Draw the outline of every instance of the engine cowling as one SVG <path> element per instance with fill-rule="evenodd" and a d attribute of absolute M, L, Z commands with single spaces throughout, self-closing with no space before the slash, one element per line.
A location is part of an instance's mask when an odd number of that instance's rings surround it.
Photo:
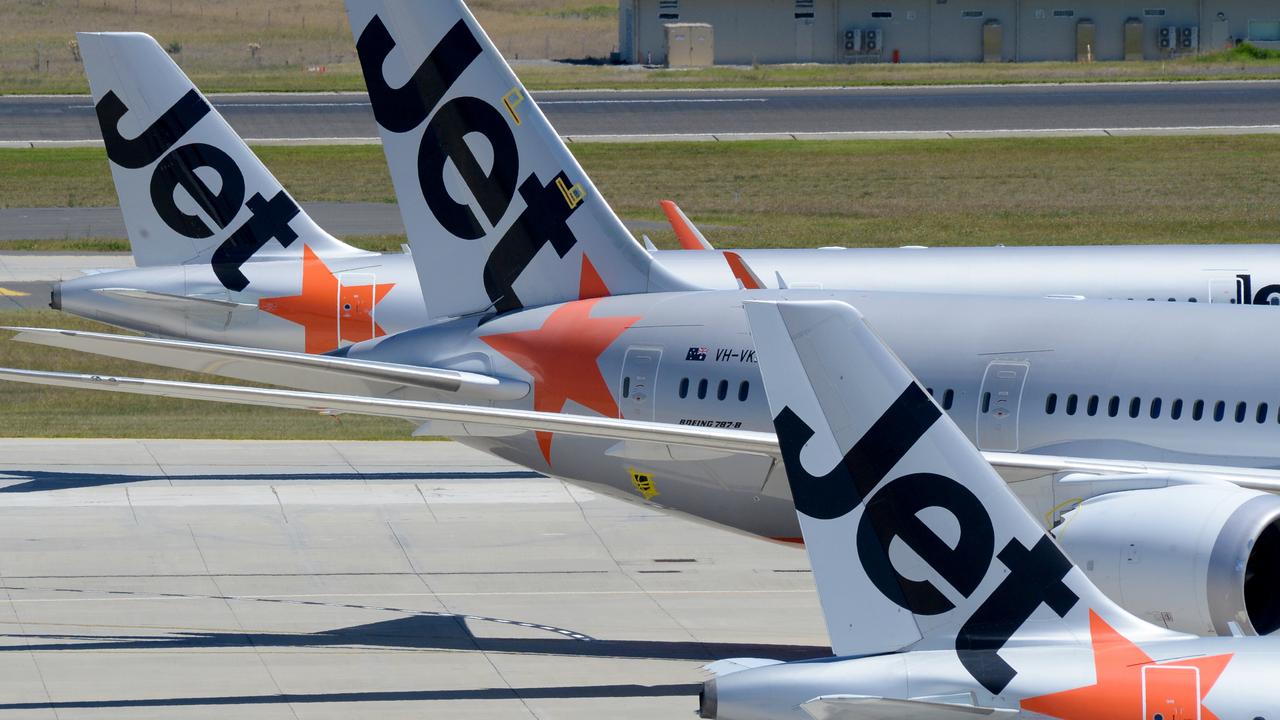
<path fill-rule="evenodd" d="M 1195 484 L 1111 493 L 1091 498 L 1064 515 L 1054 532 L 1066 552 L 1102 591 L 1132 613 L 1156 624 L 1191 633 L 1228 635 L 1233 620 L 1244 633 L 1265 635 L 1280 629 L 1280 496 L 1227 485 Z"/>

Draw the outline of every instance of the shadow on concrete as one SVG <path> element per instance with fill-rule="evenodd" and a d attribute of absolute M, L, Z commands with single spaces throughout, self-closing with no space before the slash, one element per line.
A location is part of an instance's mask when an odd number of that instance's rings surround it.
<path fill-rule="evenodd" d="M 709 643 L 693 641 L 609 640 L 559 636 L 543 638 L 475 636 L 462 615 L 414 615 L 397 619 L 311 633 L 229 632 L 183 632 L 148 636 L 25 633 L 0 635 L 8 644 L 0 646 L 0 652 L 22 652 L 154 650 L 164 651 L 219 648 L 313 648 L 358 647 L 409 650 L 471 651 L 608 658 L 710 661 L 735 657 L 762 657 L 781 660 L 811 659 L 831 656 L 830 649 L 820 646 L 753 644 L 749 643 Z M 475 619 L 555 632 L 551 627 L 487 618 Z"/>
<path fill-rule="evenodd" d="M 639 697 L 689 696 L 692 709 L 702 685 L 698 684 L 672 684 L 651 686 L 627 684 L 621 685 L 572 686 L 521 688 L 502 688 L 350 692 L 169 698 L 56 701 L 48 702 L 0 703 L 0 711 L 50 709 L 94 709 L 311 703 L 341 703 L 455 700 L 516 700 Z"/>
<path fill-rule="evenodd" d="M 402 481 L 406 482 L 442 480 L 531 479 L 545 477 L 540 473 L 529 471 L 392 472 L 374 473 L 345 472 L 325 473 L 290 473 L 171 475 L 160 474 L 140 475 L 0 469 L 0 483 L 18 481 L 0 488 L 0 493 L 27 493 L 65 489 L 86 488 L 152 481 L 255 482 L 354 481 Z"/>

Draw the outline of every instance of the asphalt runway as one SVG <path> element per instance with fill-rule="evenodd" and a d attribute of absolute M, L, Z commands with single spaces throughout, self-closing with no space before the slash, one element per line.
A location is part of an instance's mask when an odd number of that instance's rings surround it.
<path fill-rule="evenodd" d="M 1242 82 L 1131 83 L 1044 85 L 892 87 L 877 88 L 651 91 L 570 91 L 534 94 L 557 131 L 573 140 L 633 136 L 829 133 L 1003 133 L 1092 130 L 1119 133 L 1280 129 L 1280 81 Z M 213 102 L 242 136 L 252 139 L 373 139 L 377 134 L 366 96 L 360 94 L 215 95 Z M 86 96 L 38 97 L 0 97 L 0 143 L 101 141 L 92 107 Z"/>
<path fill-rule="evenodd" d="M 725 657 L 820 658 L 830 654 L 804 552 L 702 526 L 562 484 L 450 443 L 344 443 L 0 439 L 0 717 L 31 718 L 512 718 L 686 718 L 696 711 L 702 664 Z"/>

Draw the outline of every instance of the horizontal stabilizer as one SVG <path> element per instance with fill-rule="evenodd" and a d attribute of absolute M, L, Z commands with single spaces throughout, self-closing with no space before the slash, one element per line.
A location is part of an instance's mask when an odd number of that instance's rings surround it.
<path fill-rule="evenodd" d="M 421 395 L 420 390 L 448 393 L 472 400 L 516 400 L 528 395 L 529 385 L 525 381 L 466 372 L 280 351 L 146 337 L 53 329 L 9 327 L 3 329 L 16 331 L 16 341 L 74 350 L 177 369 L 294 388 L 367 396 L 385 396 L 393 394 L 402 397 Z"/>
<path fill-rule="evenodd" d="M 977 720 L 981 718 L 1002 718 L 1015 716 L 1018 712 L 1012 709 L 986 708 L 965 704 L 953 704 L 928 701 L 862 696 L 823 696 L 804 703 L 800 707 L 815 720 Z"/>

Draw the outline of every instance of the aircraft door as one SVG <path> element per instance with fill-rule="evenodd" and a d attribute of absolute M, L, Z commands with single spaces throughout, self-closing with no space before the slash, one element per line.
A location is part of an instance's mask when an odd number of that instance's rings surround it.
<path fill-rule="evenodd" d="M 1144 703 L 1144 720 L 1200 720 L 1201 714 L 1199 669 L 1195 667 L 1148 665 L 1142 668 Z"/>
<path fill-rule="evenodd" d="M 338 296 L 336 300 L 337 323 L 339 339 L 339 344 L 368 340 L 375 337 L 375 304 L 377 289 L 376 276 L 370 273 L 340 273 L 338 277 Z"/>
<path fill-rule="evenodd" d="M 979 397 L 977 424 L 977 444 L 981 450 L 1015 452 L 1019 449 L 1018 430 L 1018 414 L 1023 389 L 1029 368 L 1029 364 L 1022 362 L 995 361 L 990 363 L 985 372 Z"/>
<path fill-rule="evenodd" d="M 1243 282 L 1239 277 L 1213 279 L 1209 281 L 1210 303 L 1235 304 L 1243 292 Z"/>
<path fill-rule="evenodd" d="M 655 388 L 662 352 L 661 348 L 647 347 L 630 347 L 625 354 L 619 390 L 619 408 L 623 418 L 639 420 L 653 420 L 655 415 Z"/>

